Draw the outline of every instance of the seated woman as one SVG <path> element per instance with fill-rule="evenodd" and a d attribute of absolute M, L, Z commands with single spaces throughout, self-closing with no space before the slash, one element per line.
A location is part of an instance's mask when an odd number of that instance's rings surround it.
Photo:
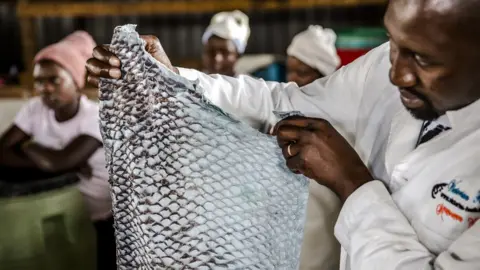
<path fill-rule="evenodd" d="M 340 260 L 340 246 L 337 240 L 333 237 L 333 228 L 341 207 L 340 203 L 332 193 L 315 182 L 310 182 L 310 193 L 307 212 L 307 219 L 305 229 L 307 234 L 318 234 L 319 238 L 310 237 L 304 239 L 301 256 L 301 269 L 338 269 Z M 330 29 L 325 29 L 320 26 L 309 26 L 309 28 L 295 36 L 287 50 L 287 80 L 295 83 L 300 86 L 304 86 L 318 79 L 331 74 L 337 69 L 340 64 L 340 60 L 335 46 L 336 38 L 336 34 Z"/>
<path fill-rule="evenodd" d="M 115 250 L 113 229 L 112 204 L 101 135 L 99 130 L 98 105 L 79 92 L 85 83 L 85 64 L 96 44 L 90 35 L 82 31 L 77 31 L 62 40 L 43 49 L 34 57 L 34 91 L 40 95 L 33 98 L 20 110 L 11 126 L 0 139 L 0 180 L 14 182 L 40 180 L 70 172 L 79 172 L 78 188 L 83 195 L 92 219 L 97 230 L 98 258 L 102 265 L 97 269 L 115 269 Z"/>
<path fill-rule="evenodd" d="M 308 29 L 296 35 L 287 50 L 288 59 L 287 60 L 287 80 L 290 82 L 295 82 L 297 85 L 302 86 L 306 85 L 320 78 L 331 74 L 340 66 L 340 60 L 335 45 L 336 39 L 336 35 L 333 30 L 316 25 L 311 25 Z"/>
<path fill-rule="evenodd" d="M 202 58 L 203 72 L 210 74 L 218 74 L 230 76 L 236 76 L 235 65 L 239 58 L 245 51 L 250 34 L 249 19 L 243 12 L 236 10 L 231 12 L 220 12 L 213 16 L 209 25 L 203 35 L 202 40 L 204 47 Z"/>

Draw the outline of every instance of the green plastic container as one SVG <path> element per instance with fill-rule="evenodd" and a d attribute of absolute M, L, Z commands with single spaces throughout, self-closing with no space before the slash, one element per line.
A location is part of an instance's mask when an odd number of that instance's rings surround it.
<path fill-rule="evenodd" d="M 336 47 L 340 49 L 370 49 L 376 47 L 380 45 L 388 40 L 385 29 L 381 27 L 357 27 L 355 28 L 342 28 L 336 29 L 337 37 L 336 43 Z"/>
<path fill-rule="evenodd" d="M 51 191 L 25 196 L 9 198 L 0 198 L 0 270 L 96 270 L 96 241 L 94 228 L 85 208 L 82 196 L 76 187 L 70 186 Z"/>
<path fill-rule="evenodd" d="M 386 31 L 382 28 L 374 27 L 363 27 L 358 28 L 350 28 L 336 29 L 337 37 L 336 43 L 337 51 L 343 65 L 348 64 L 365 54 L 370 50 L 388 41 L 388 39 L 386 35 Z"/>

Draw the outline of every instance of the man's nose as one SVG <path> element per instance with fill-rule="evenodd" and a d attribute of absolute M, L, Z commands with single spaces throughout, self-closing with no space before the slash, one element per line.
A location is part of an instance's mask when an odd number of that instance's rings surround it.
<path fill-rule="evenodd" d="M 417 82 L 416 76 L 414 71 L 411 67 L 411 63 L 409 58 L 398 54 L 392 57 L 392 65 L 390 71 L 390 79 L 392 83 L 400 88 L 407 88 L 416 86 Z"/>

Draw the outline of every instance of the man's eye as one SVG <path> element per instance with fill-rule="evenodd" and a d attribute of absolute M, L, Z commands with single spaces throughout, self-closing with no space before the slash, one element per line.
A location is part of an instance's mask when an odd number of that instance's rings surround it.
<path fill-rule="evenodd" d="M 427 67 L 432 65 L 433 63 L 430 61 L 419 55 L 415 54 L 414 55 L 415 60 L 420 66 L 425 67 Z"/>

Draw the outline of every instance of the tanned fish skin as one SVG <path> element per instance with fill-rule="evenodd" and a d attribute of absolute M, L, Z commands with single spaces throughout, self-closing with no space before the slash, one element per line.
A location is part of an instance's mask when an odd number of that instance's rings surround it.
<path fill-rule="evenodd" d="M 202 89 L 197 85 L 172 72 L 149 55 L 144 49 L 145 44 L 135 30 L 135 25 L 123 25 L 115 28 L 110 48 L 119 58 L 122 64 L 122 78 L 118 80 L 102 79 L 100 83 L 100 124 L 106 152 L 106 158 L 112 192 L 117 248 L 118 269 L 298 269 L 301 245 L 303 236 L 308 189 L 308 179 L 291 173 L 287 167 L 274 137 L 261 133 L 231 117 L 213 105 L 204 97 Z"/>

